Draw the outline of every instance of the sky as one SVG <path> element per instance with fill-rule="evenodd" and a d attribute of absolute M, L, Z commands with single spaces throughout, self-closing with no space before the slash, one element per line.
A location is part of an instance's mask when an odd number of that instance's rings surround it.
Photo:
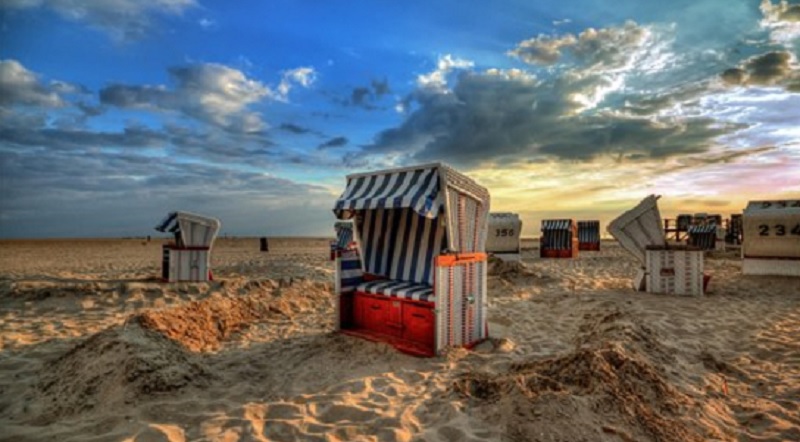
<path fill-rule="evenodd" d="M 332 236 L 333 202 L 342 193 L 348 173 L 442 161 L 471 176 L 490 190 L 492 211 L 520 212 L 525 236 L 537 236 L 541 219 L 566 217 L 607 222 L 649 194 L 659 194 L 662 214 L 740 212 L 749 199 L 800 198 L 800 3 L 775 0 L 639 0 L 374 2 L 149 0 L 0 0 L 0 238 L 91 237 L 140 236 L 154 233 L 151 228 L 171 210 L 188 210 L 220 218 L 224 234 L 266 236 Z"/>

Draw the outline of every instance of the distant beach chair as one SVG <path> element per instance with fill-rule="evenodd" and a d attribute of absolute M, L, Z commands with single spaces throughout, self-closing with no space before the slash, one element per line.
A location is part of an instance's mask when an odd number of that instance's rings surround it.
<path fill-rule="evenodd" d="M 577 229 L 577 225 L 573 219 L 553 219 L 551 220 L 543 220 L 541 228 L 542 234 L 540 238 L 540 257 L 545 258 L 574 258 L 578 256 L 579 242 Z"/>
<path fill-rule="evenodd" d="M 743 215 L 741 214 L 732 214 L 730 219 L 728 221 L 726 231 L 726 243 L 733 245 L 742 245 L 742 227 L 743 223 L 742 219 Z"/>
<path fill-rule="evenodd" d="M 488 228 L 488 232 L 486 246 L 486 252 L 504 261 L 520 261 L 522 222 L 516 213 L 501 212 L 489 213 Z"/>
<path fill-rule="evenodd" d="M 701 250 L 707 251 L 716 249 L 717 239 L 717 231 L 718 229 L 717 224 L 709 224 L 693 225 L 688 228 L 688 244 Z"/>
<path fill-rule="evenodd" d="M 352 220 L 356 249 L 341 252 L 336 259 L 337 324 L 342 333 L 389 343 L 399 350 L 418 356 L 432 356 L 452 346 L 471 346 L 487 338 L 487 267 L 485 249 L 490 198 L 487 190 L 466 176 L 443 164 L 438 163 L 411 167 L 348 175 L 346 188 L 333 207 L 336 218 Z"/>
<path fill-rule="evenodd" d="M 578 228 L 578 237 L 579 241 L 578 248 L 581 251 L 600 251 L 600 220 L 580 220 L 577 222 Z"/>
<path fill-rule="evenodd" d="M 336 235 L 336 239 L 330 242 L 330 259 L 333 261 L 339 253 L 356 248 L 354 240 L 353 225 L 352 221 L 346 220 L 344 221 L 338 221 L 334 223 L 334 228 Z"/>
<path fill-rule="evenodd" d="M 651 195 L 641 201 L 637 206 L 621 215 L 610 223 L 607 230 L 628 251 L 639 261 L 642 267 L 637 272 L 634 282 L 634 289 L 657 293 L 692 295 L 702 295 L 709 278 L 703 275 L 703 251 L 696 248 L 685 246 L 669 246 L 666 241 L 664 231 L 661 226 L 661 218 L 657 203 L 659 196 Z"/>
<path fill-rule="evenodd" d="M 773 200 L 769 201 L 750 201 L 743 212 L 742 221 L 742 243 L 743 273 L 749 275 L 775 275 L 800 276 L 800 200 Z"/>
<path fill-rule="evenodd" d="M 169 282 L 184 281 L 207 281 L 211 279 L 210 262 L 210 251 L 221 226 L 220 220 L 187 212 L 176 211 L 169 213 L 154 229 L 161 232 L 168 232 L 174 234 L 174 242 L 162 245 L 162 279 Z"/>

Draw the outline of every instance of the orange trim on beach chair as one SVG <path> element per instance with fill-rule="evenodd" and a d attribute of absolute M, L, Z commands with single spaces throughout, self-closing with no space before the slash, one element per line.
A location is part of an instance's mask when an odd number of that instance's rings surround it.
<path fill-rule="evenodd" d="M 435 265 L 438 267 L 451 267 L 469 263 L 485 261 L 487 260 L 487 254 L 483 253 L 465 253 L 461 254 L 450 254 L 440 255 L 436 257 Z"/>

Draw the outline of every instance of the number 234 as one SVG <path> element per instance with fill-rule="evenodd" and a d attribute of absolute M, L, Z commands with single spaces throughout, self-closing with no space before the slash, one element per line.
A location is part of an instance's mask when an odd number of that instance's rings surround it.
<path fill-rule="evenodd" d="M 773 226 L 774 228 L 774 236 L 786 236 L 786 226 L 782 224 L 777 224 Z M 766 224 L 762 224 L 758 226 L 759 236 L 770 236 L 770 226 Z M 800 236 L 800 224 L 797 224 L 790 232 L 791 235 L 796 235 Z"/>

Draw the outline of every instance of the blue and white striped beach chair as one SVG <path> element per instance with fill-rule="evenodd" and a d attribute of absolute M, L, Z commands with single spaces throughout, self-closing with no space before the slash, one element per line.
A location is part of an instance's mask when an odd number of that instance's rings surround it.
<path fill-rule="evenodd" d="M 333 208 L 338 219 L 352 219 L 356 250 L 340 253 L 336 263 L 336 283 L 339 324 L 342 332 L 391 343 L 401 350 L 418 355 L 433 355 L 450 346 L 470 346 L 486 338 L 486 260 L 485 249 L 489 195 L 487 190 L 444 164 L 426 165 L 347 176 L 347 186 Z"/>

